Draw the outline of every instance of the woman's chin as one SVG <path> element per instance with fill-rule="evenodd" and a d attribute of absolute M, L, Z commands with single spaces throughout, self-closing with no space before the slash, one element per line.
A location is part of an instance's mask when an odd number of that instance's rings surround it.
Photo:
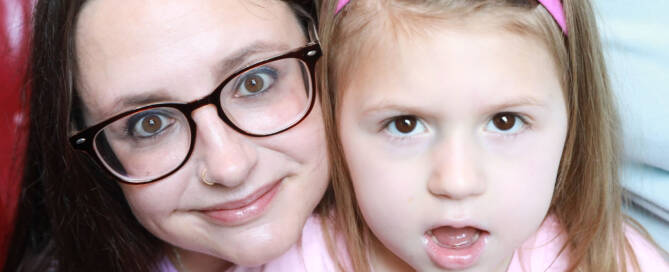
<path fill-rule="evenodd" d="M 298 227 L 290 228 L 277 228 L 276 227 L 269 232 L 255 233 L 248 233 L 245 235 L 240 235 L 233 244 L 237 245 L 230 252 L 230 247 L 226 249 L 224 254 L 216 254 L 221 258 L 241 266 L 249 266 L 247 267 L 259 266 L 279 257 L 289 251 L 291 247 L 295 245 L 299 239 L 300 231 L 294 231 L 290 232 L 285 230 L 293 229 L 298 230 Z M 221 246 L 228 246 L 231 244 L 223 245 Z"/>

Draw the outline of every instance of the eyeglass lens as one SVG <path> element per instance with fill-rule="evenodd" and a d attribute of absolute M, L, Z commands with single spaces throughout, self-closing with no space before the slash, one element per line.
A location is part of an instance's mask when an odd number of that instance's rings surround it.
<path fill-rule="evenodd" d="M 161 177 L 179 167 L 187 158 L 193 138 L 187 117 L 180 110 L 170 107 L 157 107 L 134 113 L 111 123 L 99 131 L 94 140 L 94 149 L 107 168 L 120 178 L 129 182 L 143 182 Z M 293 58 L 285 58 L 276 60 L 248 70 L 229 80 L 222 88 L 220 96 L 220 104 L 224 113 L 238 128 L 251 134 L 262 135 L 270 134 L 283 130 L 301 120 L 308 111 L 313 94 L 308 66 L 301 60 Z"/>

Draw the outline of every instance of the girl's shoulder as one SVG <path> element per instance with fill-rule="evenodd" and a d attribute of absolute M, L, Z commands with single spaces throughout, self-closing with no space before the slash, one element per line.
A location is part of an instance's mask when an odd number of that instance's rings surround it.
<path fill-rule="evenodd" d="M 569 261 L 567 249 L 563 250 L 566 240 L 566 235 L 560 223 L 554 215 L 548 215 L 536 232 L 521 245 L 514 253 L 507 272 L 526 271 L 549 271 L 553 272 L 562 271 L 566 271 L 569 265 Z"/>
<path fill-rule="evenodd" d="M 566 242 L 566 233 L 555 216 L 549 214 L 544 221 L 535 234 L 525 241 L 521 247 L 515 251 L 509 266 L 508 272 L 524 271 L 549 271 L 553 272 L 562 271 L 566 271 L 569 265 L 568 248 L 563 249 Z M 635 229 L 627 224 L 624 225 L 625 235 L 633 250 L 642 271 L 669 271 L 669 265 L 657 248 Z M 628 271 L 632 271 L 628 260 Z"/>
<path fill-rule="evenodd" d="M 642 272 L 643 271 L 669 271 L 669 263 L 667 263 L 666 256 L 662 256 L 662 255 L 656 246 L 637 230 L 633 227 L 625 223 L 625 235 L 629 243 L 633 250 Z M 629 263 L 628 265 L 628 271 L 629 269 Z"/>

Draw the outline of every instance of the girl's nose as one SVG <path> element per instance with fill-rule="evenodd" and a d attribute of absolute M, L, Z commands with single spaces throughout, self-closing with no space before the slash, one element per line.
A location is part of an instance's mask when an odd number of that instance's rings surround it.
<path fill-rule="evenodd" d="M 206 171 L 208 180 L 217 184 L 230 188 L 238 186 L 244 182 L 249 176 L 257 164 L 257 154 L 252 142 L 229 126 L 219 117 L 215 106 L 211 105 L 207 105 L 193 112 L 193 118 L 196 124 L 197 134 L 194 150 L 192 156 L 199 161 L 198 172 Z"/>
<path fill-rule="evenodd" d="M 428 190 L 435 196 L 456 200 L 460 200 L 481 195 L 486 191 L 486 183 L 483 171 L 482 162 L 478 159 L 480 150 L 475 141 L 471 136 L 461 135 L 450 135 L 437 143 L 432 154 L 432 171 L 428 184 Z"/>

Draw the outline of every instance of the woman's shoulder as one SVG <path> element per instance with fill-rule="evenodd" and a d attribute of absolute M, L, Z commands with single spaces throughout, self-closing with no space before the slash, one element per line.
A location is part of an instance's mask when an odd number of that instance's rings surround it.
<path fill-rule="evenodd" d="M 236 267 L 227 272 L 269 271 L 276 272 L 288 271 L 292 272 L 311 271 L 339 271 L 338 266 L 328 251 L 328 247 L 323 230 L 323 224 L 331 224 L 330 220 L 321 217 L 317 215 L 312 215 L 305 222 L 300 240 L 285 253 L 279 257 L 258 268 L 252 268 Z"/>
<path fill-rule="evenodd" d="M 280 256 L 263 265 L 254 267 L 236 266 L 230 268 L 225 272 L 281 272 L 286 271 L 295 272 L 318 271 L 340 271 L 329 252 L 327 248 L 327 243 L 324 236 L 323 227 L 324 222 L 330 222 L 317 215 L 312 215 L 305 222 L 300 240 L 286 252 Z M 168 258 L 164 258 L 159 267 L 159 272 L 175 272 L 177 271 Z"/>

